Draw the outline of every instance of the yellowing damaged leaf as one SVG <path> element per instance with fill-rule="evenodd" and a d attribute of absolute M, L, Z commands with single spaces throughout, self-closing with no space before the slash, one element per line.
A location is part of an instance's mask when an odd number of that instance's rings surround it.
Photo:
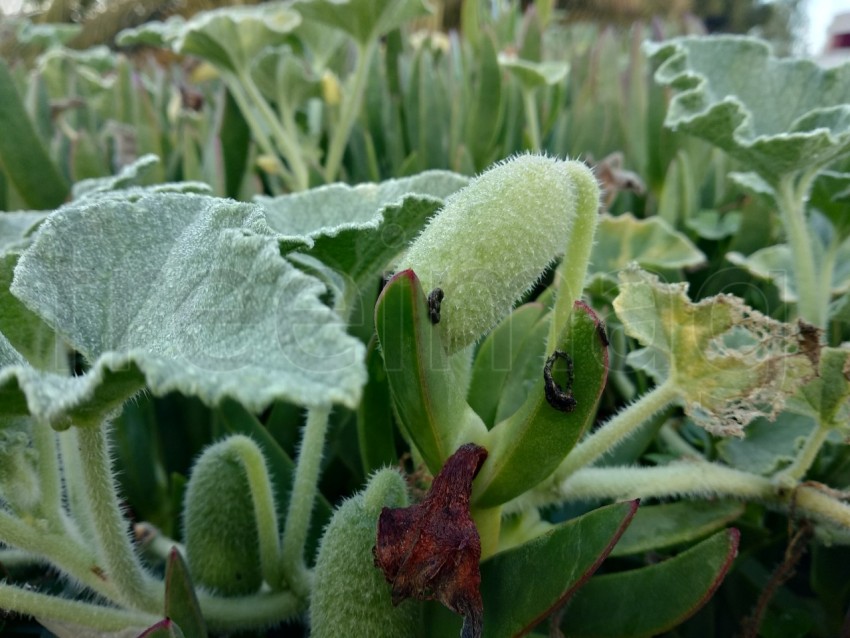
<path fill-rule="evenodd" d="M 803 347 L 807 331 L 799 326 L 776 321 L 750 308 L 734 295 L 717 295 L 693 304 L 687 296 L 687 283 L 663 284 L 655 276 L 634 267 L 620 273 L 620 293 L 614 302 L 614 308 L 628 335 L 638 340 L 646 348 L 638 355 L 646 371 L 666 370 L 668 379 L 673 383 L 688 414 L 699 425 L 716 434 L 742 435 L 745 424 L 760 416 L 774 418 L 785 405 L 786 399 L 815 374 L 814 353 Z"/>

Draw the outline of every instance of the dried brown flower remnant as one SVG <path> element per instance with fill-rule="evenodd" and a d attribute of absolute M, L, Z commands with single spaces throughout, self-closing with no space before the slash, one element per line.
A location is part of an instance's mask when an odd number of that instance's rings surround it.
<path fill-rule="evenodd" d="M 482 630 L 483 605 L 480 590 L 480 538 L 469 511 L 472 482 L 487 457 L 487 450 L 470 442 L 462 446 L 450 457 L 434 479 L 430 491 L 421 503 L 405 508 L 384 508 L 379 518 L 376 545 L 373 551 L 376 563 L 392 586 L 392 603 L 396 604 L 409 597 L 425 600 L 438 600 L 450 609 L 464 617 L 461 638 L 479 638 Z"/>

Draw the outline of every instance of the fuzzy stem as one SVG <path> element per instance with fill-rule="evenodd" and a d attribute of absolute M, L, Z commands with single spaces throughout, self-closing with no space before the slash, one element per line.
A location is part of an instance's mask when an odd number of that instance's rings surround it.
<path fill-rule="evenodd" d="M 282 622 L 304 612 L 305 603 L 289 591 L 283 592 L 265 593 L 242 597 L 218 597 L 198 591 L 198 599 L 202 614 L 208 625 L 213 631 L 244 631 L 251 628 L 265 628 Z"/>
<path fill-rule="evenodd" d="M 316 494 L 324 444 L 329 421 L 330 409 L 326 407 L 315 407 L 308 410 L 303 436 L 298 457 L 282 542 L 282 570 L 292 591 L 301 598 L 306 598 L 309 594 L 311 583 L 311 575 L 305 563 L 304 551 Z"/>
<path fill-rule="evenodd" d="M 281 178 L 290 189 L 296 190 L 296 181 L 291 171 L 281 162 L 280 158 L 269 137 L 265 126 L 257 120 L 256 115 L 251 107 L 249 98 L 237 77 L 225 73 L 222 77 L 239 109 L 251 129 L 252 136 L 265 155 L 269 156 L 275 162 Z"/>
<path fill-rule="evenodd" d="M 337 126 L 333 132 L 325 163 L 325 180 L 329 183 L 339 178 L 339 172 L 345 148 L 355 121 L 360 109 L 359 107 L 366 87 L 369 67 L 377 46 L 378 40 L 371 37 L 366 44 L 357 43 L 357 60 L 350 90 L 344 94 L 340 116 Z"/>
<path fill-rule="evenodd" d="M 72 429 L 57 434 L 59 445 L 62 475 L 66 500 L 66 504 L 70 517 L 65 523 L 66 528 L 78 538 L 90 539 L 94 536 L 93 523 L 87 509 L 84 497 L 84 487 L 82 475 L 82 463 L 80 459 L 80 449 L 76 444 L 75 435 Z"/>
<path fill-rule="evenodd" d="M 522 89 L 522 95 L 525 112 L 530 144 L 533 151 L 538 152 L 541 150 L 541 134 L 534 89 Z"/>
<path fill-rule="evenodd" d="M 280 588 L 283 579 L 280 567 L 280 541 L 275 504 L 271 483 L 265 460 L 257 444 L 247 437 L 238 436 L 231 439 L 230 444 L 240 457 L 249 485 L 258 530 L 260 559 L 264 578 L 273 589 Z"/>
<path fill-rule="evenodd" d="M 561 482 L 580 469 L 593 463 L 624 440 L 632 435 L 653 416 L 672 403 L 677 397 L 675 385 L 669 378 L 645 394 L 638 400 L 622 410 L 575 446 L 555 471 L 553 478 L 555 482 Z"/>
<path fill-rule="evenodd" d="M 767 478 L 705 461 L 673 463 L 665 466 L 651 467 L 586 468 L 577 472 L 559 486 L 559 503 L 568 500 L 650 498 L 666 498 L 684 496 L 692 498 L 728 497 L 761 502 L 771 508 L 785 511 L 794 510 L 798 515 L 843 528 L 850 528 L 850 506 L 811 486 L 797 485 L 795 489 L 790 489 Z M 542 499 L 537 505 L 543 506 Z"/>
<path fill-rule="evenodd" d="M 19 519 L 4 511 L 0 511 L 0 541 L 7 545 L 29 553 L 36 557 L 50 562 L 53 566 L 97 593 L 116 602 L 120 597 L 114 584 L 102 576 L 103 571 L 99 566 L 97 557 L 87 548 L 70 539 L 67 535 L 45 532 L 25 523 Z"/>
<path fill-rule="evenodd" d="M 147 577 L 136 554 L 129 535 L 128 522 L 123 515 L 110 463 L 106 425 L 99 427 L 74 427 L 79 447 L 85 498 L 93 524 L 94 535 L 106 566 L 106 576 L 114 582 L 123 603 L 132 608 L 155 612 L 161 608 L 161 600 L 156 597 L 148 586 Z"/>
<path fill-rule="evenodd" d="M 292 132 L 285 130 L 274 112 L 265 99 L 249 73 L 238 73 L 237 78 L 251 100 L 258 110 L 284 158 L 288 163 L 294 177 L 294 189 L 298 191 L 306 190 L 309 186 L 309 173 L 304 160 L 304 156 L 299 147 L 296 139 L 292 138 Z"/>
<path fill-rule="evenodd" d="M 829 295 L 829 289 L 823 291 L 818 284 L 817 267 L 810 234 L 805 215 L 805 201 L 816 172 L 811 172 L 803 175 L 795 186 L 794 175 L 787 175 L 780 179 L 777 190 L 777 203 L 786 232 L 786 239 L 791 249 L 799 299 L 798 304 L 798 315 L 806 321 L 820 328 L 824 328 L 826 323 Z"/>
<path fill-rule="evenodd" d="M 38 419 L 33 426 L 33 442 L 38 455 L 37 469 L 39 477 L 40 493 L 40 501 L 39 510 L 47 520 L 51 531 L 58 532 L 64 529 L 64 522 L 62 516 L 62 495 L 61 480 L 56 437 L 56 433 L 47 422 Z"/>
<path fill-rule="evenodd" d="M 793 484 L 802 479 L 810 468 L 831 431 L 831 428 L 825 427 L 819 423 L 812 431 L 807 438 L 802 448 L 798 453 L 792 464 L 781 471 L 774 476 L 774 480 L 782 484 Z"/>
<path fill-rule="evenodd" d="M 566 244 L 564 259 L 560 269 L 560 279 L 547 342 L 547 352 L 553 352 L 560 344 L 562 334 L 567 327 L 575 302 L 580 299 L 583 291 L 598 219 L 599 199 L 599 190 L 595 178 L 588 178 L 584 173 L 584 169 L 578 170 L 570 168 L 571 172 L 575 170 L 574 175 L 576 205 L 575 214 Z"/>
<path fill-rule="evenodd" d="M 118 632 L 133 628 L 142 630 L 161 620 L 161 616 L 140 612 L 123 610 L 44 594 L 7 584 L 0 584 L 0 606 L 3 610 L 36 617 L 40 619 L 58 621 L 93 629 L 102 632 Z"/>

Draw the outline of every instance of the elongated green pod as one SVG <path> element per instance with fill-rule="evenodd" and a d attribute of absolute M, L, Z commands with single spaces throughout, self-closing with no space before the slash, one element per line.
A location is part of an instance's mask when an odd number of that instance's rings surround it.
<path fill-rule="evenodd" d="M 575 220 L 579 214 L 595 216 L 598 203 L 598 185 L 590 169 L 581 162 L 566 161 L 540 155 L 527 154 L 514 157 L 496 165 L 471 181 L 468 186 L 452 195 L 409 249 L 397 270 L 413 269 L 427 293 L 439 287 L 443 294 L 438 313 L 439 324 L 447 351 L 452 353 L 474 342 L 506 316 L 516 302 L 537 280 L 545 269 L 564 251 Z M 585 197 L 591 191 L 596 197 Z"/>
<path fill-rule="evenodd" d="M 239 435 L 228 438 L 207 448 L 195 463 L 186 489 L 184 511 L 184 528 L 187 560 L 193 581 L 197 584 L 225 596 L 237 596 L 256 592 L 262 583 L 261 548 L 254 505 L 242 446 L 257 446 L 249 437 Z"/>
<path fill-rule="evenodd" d="M 397 607 L 392 604 L 390 588 L 381 570 L 374 566 L 373 548 L 376 542 L 377 522 L 383 507 L 404 507 L 409 504 L 406 485 L 401 475 L 394 469 L 382 469 L 373 475 L 365 489 L 341 504 L 334 514 L 321 541 L 315 568 L 315 579 L 310 602 L 311 638 L 321 638 L 341 636 L 368 636 L 372 638 L 401 638 L 416 635 L 420 609 L 416 601 L 404 601 Z"/>

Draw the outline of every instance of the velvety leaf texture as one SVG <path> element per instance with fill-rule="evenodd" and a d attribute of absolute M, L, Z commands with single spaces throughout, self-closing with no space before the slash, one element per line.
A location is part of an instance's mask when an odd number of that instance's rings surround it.
<path fill-rule="evenodd" d="M 173 49 L 179 53 L 195 55 L 227 70 L 236 71 L 244 70 L 259 52 L 266 47 L 283 44 L 285 38 L 300 22 L 300 15 L 294 12 L 283 2 L 271 2 L 258 5 L 227 7 L 199 13 L 173 31 L 165 30 L 165 38 L 173 37 Z"/>
<path fill-rule="evenodd" d="M 444 199 L 466 185 L 468 178 L 449 171 L 433 170 L 411 177 L 353 186 L 340 183 L 320 187 L 304 192 L 275 197 L 257 197 L 256 201 L 265 209 L 268 224 L 279 233 L 282 250 L 298 250 L 345 274 L 359 286 L 370 286 L 369 278 L 391 267 L 393 261 L 417 235 L 432 215 L 442 206 Z"/>
<path fill-rule="evenodd" d="M 83 354 L 92 367 L 83 377 L 57 379 L 48 393 L 25 371 L 14 371 L 34 413 L 53 419 L 85 403 L 100 384 L 111 382 L 109 378 L 140 376 L 155 395 L 177 390 L 214 404 L 229 396 L 256 412 L 279 398 L 302 405 L 357 404 L 365 377 L 363 345 L 348 335 L 338 317 L 318 300 L 324 286 L 280 257 L 278 246 L 257 206 L 196 195 L 178 194 L 149 194 L 131 201 L 108 197 L 87 199 L 59 210 L 46 221 L 30 249 L 19 260 L 11 291 Z"/>
<path fill-rule="evenodd" d="M 772 56 L 768 45 L 756 39 L 736 36 L 713 36 L 709 37 L 687 37 L 648 47 L 655 60 L 661 64 L 655 76 L 657 81 L 680 91 L 673 99 L 666 117 L 666 125 L 704 138 L 722 148 L 767 179 L 776 181 L 781 176 L 825 166 L 850 150 L 850 64 L 826 70 L 806 59 L 780 59 Z"/>
<path fill-rule="evenodd" d="M 269 225 L 277 232 L 284 236 L 335 236 L 345 229 L 377 225 L 383 217 L 384 210 L 391 204 L 400 204 L 408 195 L 417 194 L 442 200 L 467 184 L 468 178 L 450 171 L 434 170 L 424 172 L 412 177 L 393 179 L 378 183 L 368 183 L 352 186 L 341 183 L 330 184 L 303 192 L 274 197 L 257 196 L 256 201 L 265 209 Z"/>
<path fill-rule="evenodd" d="M 420 0 L 305 0 L 292 6 L 309 21 L 316 21 L 341 30 L 347 33 L 359 43 L 364 44 L 373 38 L 382 35 L 403 24 L 412 18 L 426 13 L 428 7 Z"/>
<path fill-rule="evenodd" d="M 679 268 L 695 266 L 705 262 L 705 255 L 683 234 L 675 230 L 663 219 L 657 216 L 646 219 L 636 219 L 632 214 L 626 214 L 615 217 L 604 213 L 600 219 L 591 260 L 591 267 L 594 274 L 613 275 L 634 261 L 646 268 Z"/>

